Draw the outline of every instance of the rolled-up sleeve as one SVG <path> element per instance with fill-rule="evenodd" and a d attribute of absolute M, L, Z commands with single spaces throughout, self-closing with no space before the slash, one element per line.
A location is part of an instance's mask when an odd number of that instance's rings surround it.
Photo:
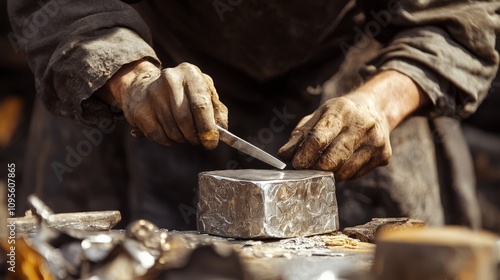
<path fill-rule="evenodd" d="M 37 92 L 47 109 L 56 114 L 71 118 L 86 125 L 97 126 L 103 118 L 112 118 L 114 114 L 110 106 L 101 101 L 92 94 L 105 84 L 108 79 L 125 64 L 145 58 L 160 64 L 151 45 L 151 36 L 148 28 L 138 13 L 129 5 L 116 0 L 104 1 L 90 0 L 86 1 L 68 0 L 37 1 L 27 0 L 8 0 L 8 10 L 13 32 L 9 37 L 14 46 L 24 53 L 27 57 L 29 65 L 35 76 Z"/>
<path fill-rule="evenodd" d="M 382 13 L 380 9 L 370 11 L 366 14 L 374 16 L 371 20 L 380 20 L 380 16 L 391 17 L 390 24 L 381 35 L 387 39 L 386 46 L 371 63 L 377 71 L 391 69 L 399 71 L 412 78 L 428 95 L 435 106 L 430 115 L 437 116 L 450 116 L 460 118 L 466 117 L 475 111 L 487 94 L 498 69 L 499 59 L 498 54 L 495 49 L 496 32 L 500 31 L 500 18 L 498 14 L 500 7 L 500 1 L 441 1 L 437 0 L 417 1 L 410 0 L 396 1 L 387 1 L 387 10 Z M 389 37 L 387 33 L 393 33 Z"/>

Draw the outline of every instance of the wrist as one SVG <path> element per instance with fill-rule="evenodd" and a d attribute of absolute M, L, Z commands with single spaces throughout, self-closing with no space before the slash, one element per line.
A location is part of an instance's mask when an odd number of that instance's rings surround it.
<path fill-rule="evenodd" d="M 103 99 L 110 104 L 115 104 L 118 108 L 123 109 L 123 102 L 129 94 L 132 94 L 132 87 L 140 81 L 144 81 L 146 79 L 156 79 L 161 74 L 161 70 L 156 65 L 145 59 L 143 59 L 124 65 L 110 78 L 104 86 L 105 92 Z"/>
<path fill-rule="evenodd" d="M 376 75 L 351 94 L 353 99 L 361 99 L 371 108 L 378 111 L 386 119 L 391 131 L 399 124 L 408 117 L 415 114 L 418 110 L 430 103 L 430 99 L 416 83 L 409 77 L 395 70 L 383 71 Z"/>

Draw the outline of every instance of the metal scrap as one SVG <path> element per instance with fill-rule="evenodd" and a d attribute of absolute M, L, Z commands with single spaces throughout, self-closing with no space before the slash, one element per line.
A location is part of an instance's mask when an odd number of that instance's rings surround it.
<path fill-rule="evenodd" d="M 29 211 L 28 216 L 14 221 L 23 223 L 25 231 L 22 236 L 34 251 L 38 253 L 44 260 L 54 279 L 104 279 L 108 280 L 137 279 L 232 279 L 236 280 L 245 279 L 245 272 L 239 256 L 233 248 L 227 245 L 223 250 L 219 245 L 216 249 L 212 244 L 203 245 L 199 244 L 189 244 L 180 234 L 170 234 L 165 230 L 161 230 L 149 221 L 139 220 L 130 224 L 125 231 L 109 230 L 116 222 L 116 211 L 103 212 L 54 214 L 51 209 L 35 196 L 30 196 L 29 201 L 33 208 L 34 216 Z M 95 223 L 89 217 L 97 218 L 99 222 Z M 27 226 L 27 221 L 33 223 L 31 227 Z"/>
<path fill-rule="evenodd" d="M 423 221 L 414 219 L 406 218 L 373 218 L 372 221 L 365 224 L 353 227 L 348 227 L 343 230 L 344 234 L 350 237 L 358 239 L 364 242 L 374 243 L 377 235 L 384 231 L 390 231 L 411 228 L 417 228 L 422 227 L 426 224 Z"/>

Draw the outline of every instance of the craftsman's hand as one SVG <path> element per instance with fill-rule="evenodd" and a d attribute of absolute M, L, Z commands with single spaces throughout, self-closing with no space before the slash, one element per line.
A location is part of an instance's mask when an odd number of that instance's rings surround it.
<path fill-rule="evenodd" d="M 342 180 L 359 176 L 378 166 L 387 164 L 391 155 L 389 124 L 381 112 L 367 106 L 361 102 L 345 97 L 341 97 L 328 100 L 313 114 L 304 118 L 295 129 L 289 142 L 280 149 L 279 156 L 292 161 L 294 168 L 301 169 L 314 169 L 334 171 L 337 179 Z"/>
<path fill-rule="evenodd" d="M 381 73 L 373 79 L 355 91 L 342 97 L 330 99 L 312 114 L 303 118 L 294 131 L 290 140 L 279 151 L 280 157 L 291 161 L 295 169 L 315 169 L 333 171 L 339 181 L 358 177 L 367 173 L 375 167 L 388 164 L 391 154 L 390 133 L 403 119 L 428 102 L 427 98 L 411 79 L 396 71 L 387 71 Z"/>
<path fill-rule="evenodd" d="M 108 91 L 112 96 L 118 107 L 122 109 L 126 119 L 130 125 L 139 129 L 147 138 L 165 145 L 186 142 L 196 145 L 201 143 L 206 149 L 213 149 L 218 145 L 219 136 L 216 124 L 227 127 L 227 107 L 220 102 L 212 80 L 209 76 L 201 72 L 199 68 L 189 63 L 183 63 L 174 68 L 159 69 L 153 64 L 147 61 L 140 61 L 125 66 L 109 80 L 106 86 Z"/>

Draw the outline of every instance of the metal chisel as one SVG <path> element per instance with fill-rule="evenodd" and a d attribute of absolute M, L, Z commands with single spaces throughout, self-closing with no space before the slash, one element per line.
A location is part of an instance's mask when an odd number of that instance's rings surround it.
<path fill-rule="evenodd" d="M 219 133 L 219 139 L 228 145 L 242 152 L 260 160 L 275 167 L 279 169 L 284 169 L 286 166 L 286 164 L 261 149 L 246 141 L 233 134 L 227 130 L 217 125 Z"/>

